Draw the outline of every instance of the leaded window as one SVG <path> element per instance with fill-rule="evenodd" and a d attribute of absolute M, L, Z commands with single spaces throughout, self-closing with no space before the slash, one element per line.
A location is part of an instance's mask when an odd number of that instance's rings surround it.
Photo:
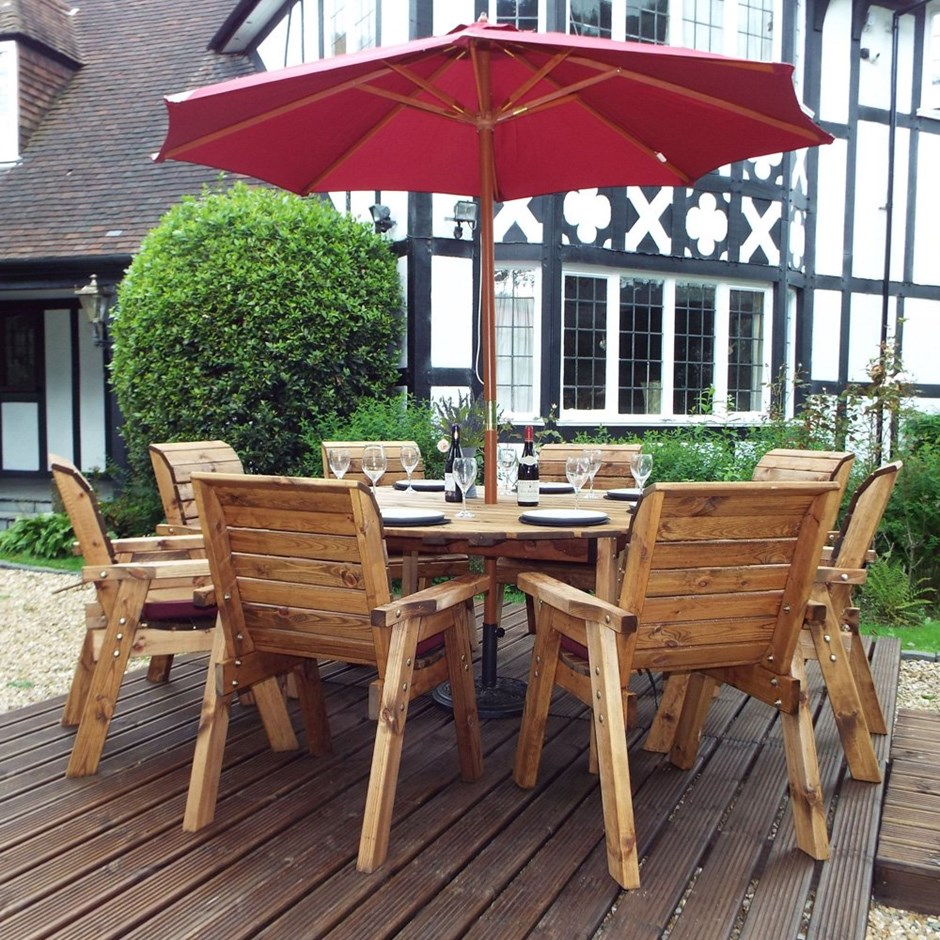
<path fill-rule="evenodd" d="M 569 33 L 587 36 L 612 38 L 612 9 L 611 0 L 570 0 Z"/>
<path fill-rule="evenodd" d="M 606 404 L 607 348 L 607 281 L 604 277 L 570 276 L 565 279 L 563 345 L 563 367 L 562 396 L 563 408 L 582 410 L 604 409 Z"/>
<path fill-rule="evenodd" d="M 764 387 L 763 375 L 764 317 L 764 295 L 760 292 L 732 289 L 730 293 L 729 317 L 728 394 L 728 412 L 751 412 L 760 410 Z"/>
<path fill-rule="evenodd" d="M 723 38 L 724 0 L 683 0 L 682 9 L 684 45 L 701 51 L 723 52 Z"/>
<path fill-rule="evenodd" d="M 533 416 L 536 412 L 536 365 L 535 361 L 537 281 L 534 269 L 498 269 L 495 273 L 495 307 L 497 402 L 501 410 L 513 416 Z"/>
<path fill-rule="evenodd" d="M 538 10 L 539 5 L 538 0 L 496 0 L 496 22 L 501 23 L 508 23 L 521 30 L 537 30 L 539 25 Z"/>
<path fill-rule="evenodd" d="M 11 393 L 36 393 L 42 388 L 41 367 L 41 318 L 29 314 L 0 312 L 0 351 L 0 392 Z"/>
<path fill-rule="evenodd" d="M 737 13 L 738 55 L 745 58 L 768 61 L 773 58 L 773 0 L 739 0 Z"/>
<path fill-rule="evenodd" d="M 668 40 L 669 0 L 627 0 L 626 7 L 626 27 L 625 38 L 629 40 L 659 44 L 666 44 Z"/>
<path fill-rule="evenodd" d="M 659 414 L 661 407 L 663 355 L 663 285 L 662 281 L 620 278 L 618 409 L 621 414 Z"/>
<path fill-rule="evenodd" d="M 673 379 L 673 412 L 685 415 L 711 413 L 714 394 L 715 290 L 714 285 L 680 284 L 676 288 L 675 311 L 675 333 Z"/>

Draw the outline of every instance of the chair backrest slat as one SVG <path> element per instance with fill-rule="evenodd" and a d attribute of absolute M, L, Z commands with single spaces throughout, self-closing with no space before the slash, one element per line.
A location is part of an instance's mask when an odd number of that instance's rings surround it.
<path fill-rule="evenodd" d="M 899 473 L 904 464 L 900 461 L 894 461 L 875 470 L 856 490 L 843 519 L 841 528 L 834 547 L 832 564 L 844 568 L 860 568 L 864 566 L 867 554 L 871 547 L 894 488 Z"/>
<path fill-rule="evenodd" d="M 240 474 L 244 472 L 242 462 L 232 447 L 223 441 L 217 440 L 194 441 L 150 444 L 149 451 L 167 522 L 172 525 L 198 527 L 200 523 L 191 481 L 192 473 L 219 473 Z"/>
<path fill-rule="evenodd" d="M 72 463 L 56 455 L 48 455 L 54 480 L 69 518 L 86 565 L 109 565 L 115 562 L 115 551 L 102 516 L 96 495 L 85 477 Z"/>
<path fill-rule="evenodd" d="M 831 494 L 839 490 L 836 482 L 667 483 L 650 486 L 636 510 L 627 552 L 619 606 L 637 615 L 636 666 L 679 671 L 720 666 L 763 664 L 773 672 L 786 673 L 797 642 L 823 544 L 828 530 L 824 523 Z"/>
<path fill-rule="evenodd" d="M 370 621 L 371 609 L 390 600 L 386 556 L 380 517 L 370 493 L 362 483 L 250 475 L 195 474 L 193 482 L 204 530 L 210 567 L 220 600 L 221 621 L 231 652 L 250 650 L 341 659 L 347 662 L 375 663 L 384 668 Z"/>
<path fill-rule="evenodd" d="M 350 466 L 342 479 L 370 483 L 369 479 L 362 470 L 362 456 L 364 448 L 371 444 L 381 444 L 385 451 L 388 467 L 378 483 L 386 486 L 407 478 L 407 474 L 401 464 L 400 454 L 403 446 L 408 445 L 419 447 L 415 441 L 377 441 L 321 441 L 321 454 L 324 480 L 335 478 L 329 466 L 328 451 L 332 448 L 344 448 L 350 452 Z M 423 455 L 418 447 L 419 462 L 412 474 L 412 479 L 424 479 L 425 475 Z"/>
<path fill-rule="evenodd" d="M 630 469 L 631 456 L 641 451 L 641 444 L 596 445 L 592 444 L 569 444 L 543 444 L 539 449 L 539 479 L 546 482 L 566 482 L 565 464 L 568 457 L 581 455 L 586 448 L 600 450 L 602 463 L 595 477 L 595 488 L 606 489 L 635 486 Z"/>

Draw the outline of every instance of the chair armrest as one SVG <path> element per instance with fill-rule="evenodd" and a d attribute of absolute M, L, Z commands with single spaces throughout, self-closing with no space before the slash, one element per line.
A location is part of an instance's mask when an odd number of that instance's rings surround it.
<path fill-rule="evenodd" d="M 525 572 L 518 577 L 518 587 L 538 600 L 549 605 L 574 618 L 591 622 L 602 623 L 619 633 L 633 633 L 637 627 L 636 616 L 614 605 L 544 574 L 536 572 Z"/>
<path fill-rule="evenodd" d="M 371 616 L 371 622 L 374 627 L 389 626 L 412 617 L 429 616 L 455 606 L 473 598 L 476 594 L 485 593 L 488 587 L 488 579 L 484 576 L 465 575 L 430 587 L 373 609 Z"/>
<path fill-rule="evenodd" d="M 161 523 L 156 526 L 156 532 L 158 536 L 173 536 L 196 535 L 201 535 L 201 526 L 182 525 L 165 523 Z"/>
<path fill-rule="evenodd" d="M 820 566 L 817 570 L 815 579 L 816 583 L 831 583 L 854 584 L 861 584 L 865 582 L 867 578 L 867 569 L 847 569 L 835 567 Z"/>
<path fill-rule="evenodd" d="M 138 563 L 134 562 L 104 566 L 85 566 L 82 570 L 82 580 L 86 582 L 100 582 L 106 580 L 147 580 L 154 581 L 172 579 L 207 578 L 209 574 L 208 560 L 203 559 Z"/>
<path fill-rule="evenodd" d="M 174 552 L 204 550 L 204 540 L 201 533 L 169 536 L 165 535 L 118 539 L 111 541 L 116 554 L 129 554 L 168 551 Z"/>

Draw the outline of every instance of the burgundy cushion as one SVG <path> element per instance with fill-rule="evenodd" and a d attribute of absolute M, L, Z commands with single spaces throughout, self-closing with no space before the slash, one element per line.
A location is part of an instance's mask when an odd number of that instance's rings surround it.
<path fill-rule="evenodd" d="M 143 620 L 156 622 L 165 621 L 214 621 L 217 614 L 217 608 L 196 606 L 191 601 L 181 600 L 160 601 L 145 603 L 143 613 Z"/>
<path fill-rule="evenodd" d="M 443 634 L 438 634 L 419 642 L 416 649 L 416 657 L 423 657 L 431 653 L 443 648 L 444 644 L 444 639 Z"/>
<path fill-rule="evenodd" d="M 560 642 L 561 649 L 585 660 L 588 660 L 588 651 L 586 647 L 564 635 L 561 635 Z"/>

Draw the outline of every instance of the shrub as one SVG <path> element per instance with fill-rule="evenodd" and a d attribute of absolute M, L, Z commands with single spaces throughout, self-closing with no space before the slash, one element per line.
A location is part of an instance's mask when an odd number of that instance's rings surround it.
<path fill-rule="evenodd" d="M 929 592 L 922 580 L 913 580 L 902 564 L 888 553 L 871 564 L 867 571 L 867 579 L 860 591 L 862 609 L 864 610 L 866 621 L 898 626 L 920 624 L 925 620 L 930 601 Z"/>
<path fill-rule="evenodd" d="M 124 433 L 132 475 L 151 476 L 147 445 L 153 441 L 223 438 L 237 450 L 249 472 L 295 473 L 301 469 L 306 454 L 301 429 L 327 415 L 351 413 L 363 396 L 386 392 L 396 383 L 402 297 L 396 262 L 385 241 L 368 226 L 341 215 L 325 202 L 238 183 L 229 190 L 185 198 L 149 233 L 120 286 L 112 333 L 115 344 L 111 379 L 125 420 Z"/>
<path fill-rule="evenodd" d="M 47 513 L 18 519 L 8 528 L 0 533 L 0 552 L 11 555 L 16 554 L 31 555 L 38 558 L 51 559 L 66 558 L 72 556 L 72 547 L 75 537 L 68 516 L 64 513 Z"/>

